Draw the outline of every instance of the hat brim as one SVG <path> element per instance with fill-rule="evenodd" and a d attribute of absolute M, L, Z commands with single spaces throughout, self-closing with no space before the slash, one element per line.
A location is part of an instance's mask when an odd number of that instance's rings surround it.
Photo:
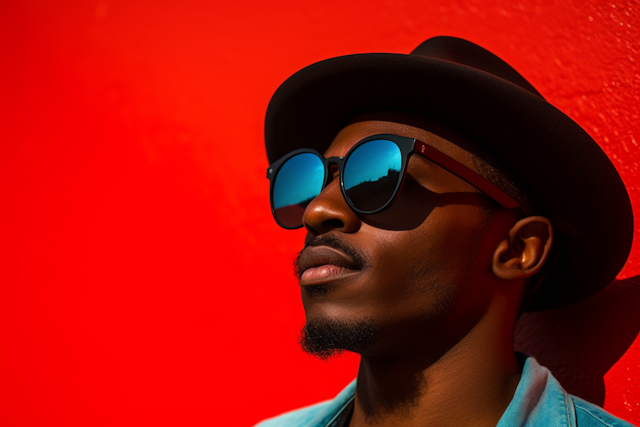
<path fill-rule="evenodd" d="M 268 160 L 273 162 L 294 149 L 306 147 L 324 152 L 345 123 L 359 114 L 374 111 L 399 111 L 425 116 L 448 124 L 484 145 L 514 170 L 527 186 L 552 222 L 560 251 L 558 260 L 533 298 L 528 310 L 548 309 L 572 303 L 594 294 L 612 281 L 623 266 L 630 251 L 633 234 L 633 217 L 628 194 L 616 169 L 595 141 L 574 121 L 540 97 L 494 75 L 449 61 L 415 55 L 373 53 L 338 57 L 316 63 L 301 70 L 289 78 L 277 89 L 268 106 L 265 125 L 265 137 Z"/>

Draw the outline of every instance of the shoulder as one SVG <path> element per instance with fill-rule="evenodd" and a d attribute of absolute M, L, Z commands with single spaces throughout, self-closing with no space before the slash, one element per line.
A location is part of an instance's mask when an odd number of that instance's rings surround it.
<path fill-rule="evenodd" d="M 522 375 L 513 398 L 499 422 L 497 427 L 510 427 L 514 426 L 535 427 L 626 427 L 633 425 L 612 415 L 601 408 L 567 392 L 553 376 L 549 370 L 537 362 L 533 357 L 523 354 L 517 354 L 522 367 Z"/>
<path fill-rule="evenodd" d="M 574 395 L 570 395 L 575 408 L 576 421 L 577 427 L 633 427 L 633 425 L 607 412 L 600 407 L 590 403 Z"/>
<path fill-rule="evenodd" d="M 291 411 L 263 421 L 253 427 L 299 427 L 308 425 L 320 413 L 330 405 L 331 401 L 327 401 Z"/>

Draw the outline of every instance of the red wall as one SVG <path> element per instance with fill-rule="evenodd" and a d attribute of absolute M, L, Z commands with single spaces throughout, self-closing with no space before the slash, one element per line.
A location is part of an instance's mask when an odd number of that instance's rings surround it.
<path fill-rule="evenodd" d="M 270 218 L 262 128 L 266 104 L 279 83 L 305 65 L 335 55 L 376 51 L 408 53 L 424 39 L 442 34 L 467 38 L 501 55 L 534 84 L 547 99 L 577 121 L 598 141 L 616 165 L 629 189 L 636 213 L 640 213 L 639 30 L 640 4 L 637 0 L 556 2 L 491 0 L 250 2 L 4 1 L 0 8 L 0 426 L 206 425 L 249 425 L 265 417 L 332 396 L 355 375 L 357 359 L 351 355 L 328 363 L 308 358 L 297 347 L 295 337 L 304 319 L 290 265 L 304 234 L 280 230 Z M 605 408 L 628 420 L 640 422 L 640 341 L 630 320 L 613 318 L 596 324 L 606 336 L 628 325 L 631 337 L 601 375 L 606 389 Z M 638 240 L 620 279 L 640 274 L 640 248 Z M 562 324 L 570 315 L 560 313 L 555 320 Z"/>

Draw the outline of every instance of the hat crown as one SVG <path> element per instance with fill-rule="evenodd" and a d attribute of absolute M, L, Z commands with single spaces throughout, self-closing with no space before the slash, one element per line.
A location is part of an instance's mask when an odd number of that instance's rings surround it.
<path fill-rule="evenodd" d="M 494 54 L 476 44 L 466 40 L 454 37 L 446 36 L 439 36 L 428 39 L 422 43 L 410 53 L 410 55 L 421 56 L 444 60 L 477 69 L 508 81 L 524 89 L 537 96 L 543 98 L 541 94 L 520 74 L 511 66 Z"/>

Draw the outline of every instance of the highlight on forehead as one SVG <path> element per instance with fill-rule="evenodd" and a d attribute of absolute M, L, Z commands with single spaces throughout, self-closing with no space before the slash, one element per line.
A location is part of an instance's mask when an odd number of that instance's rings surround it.
<path fill-rule="evenodd" d="M 367 121 L 375 121 L 386 122 L 390 124 L 396 123 L 421 129 L 438 136 L 473 154 L 473 147 L 477 145 L 472 139 L 456 129 L 436 120 L 427 117 L 406 113 L 394 111 L 378 111 L 374 112 L 370 112 L 358 115 L 346 123 L 344 127 L 355 123 Z"/>
<path fill-rule="evenodd" d="M 345 147 L 358 140 L 374 134 L 393 134 L 405 137 L 415 138 L 432 146 L 446 155 L 455 159 L 472 169 L 476 169 L 472 159 L 472 155 L 469 149 L 473 144 L 461 134 L 437 122 L 400 113 L 390 113 L 378 112 L 358 116 L 346 124 L 338 134 L 328 150 L 344 151 Z"/>

